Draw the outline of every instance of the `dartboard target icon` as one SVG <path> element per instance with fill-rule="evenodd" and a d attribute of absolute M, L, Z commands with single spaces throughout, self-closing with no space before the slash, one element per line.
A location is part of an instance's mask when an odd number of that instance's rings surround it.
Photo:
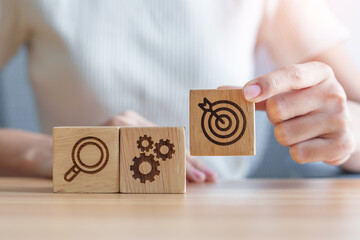
<path fill-rule="evenodd" d="M 201 124 L 202 130 L 207 139 L 213 143 L 217 145 L 222 145 L 224 146 L 233 144 L 241 139 L 246 129 L 246 118 L 243 110 L 236 103 L 226 100 L 222 100 L 211 102 L 206 98 L 204 98 L 204 102 L 197 105 L 204 111 L 202 115 Z"/>

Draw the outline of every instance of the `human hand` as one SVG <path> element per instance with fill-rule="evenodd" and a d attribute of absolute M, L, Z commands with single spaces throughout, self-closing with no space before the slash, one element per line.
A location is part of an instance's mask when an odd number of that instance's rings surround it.
<path fill-rule="evenodd" d="M 247 83 L 243 89 L 243 95 L 248 101 L 256 103 L 256 109 L 261 110 L 266 110 L 269 120 L 275 127 L 274 133 L 277 140 L 281 145 L 289 147 L 292 158 L 299 163 L 304 163 L 322 161 L 331 165 L 339 165 L 345 163 L 354 151 L 355 147 L 354 136 L 350 127 L 350 115 L 347 103 L 347 97 L 341 85 L 336 79 L 332 69 L 326 64 L 319 62 L 311 62 L 303 64 L 291 65 L 287 66 L 273 72 L 257 78 Z"/>
<path fill-rule="evenodd" d="M 217 179 L 217 174 L 212 170 L 205 165 L 202 161 L 195 157 L 190 155 L 190 154 L 186 149 L 186 177 L 189 182 L 215 182 Z M 126 111 L 112 118 L 103 125 L 108 126 L 120 126 L 141 127 L 151 127 L 156 126 L 156 124 L 144 118 L 135 112 L 133 111 Z"/>

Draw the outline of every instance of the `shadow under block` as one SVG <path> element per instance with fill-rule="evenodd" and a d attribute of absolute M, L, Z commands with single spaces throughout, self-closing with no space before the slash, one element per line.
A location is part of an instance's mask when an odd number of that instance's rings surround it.
<path fill-rule="evenodd" d="M 255 104 L 248 102 L 243 98 L 241 89 L 233 89 L 229 90 L 190 90 L 190 151 L 193 156 L 225 156 L 248 155 L 255 155 Z"/>
<path fill-rule="evenodd" d="M 182 127 L 167 127 L 163 128 L 157 127 L 137 128 L 128 127 L 120 129 L 120 193 L 186 193 L 185 146 L 185 129 Z"/>
<path fill-rule="evenodd" d="M 53 192 L 77 192 L 100 193 L 112 193 L 119 192 L 119 127 L 57 127 L 53 129 Z"/>

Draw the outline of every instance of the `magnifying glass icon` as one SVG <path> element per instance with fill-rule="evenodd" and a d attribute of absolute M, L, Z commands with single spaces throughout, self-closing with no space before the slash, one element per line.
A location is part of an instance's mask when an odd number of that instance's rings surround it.
<path fill-rule="evenodd" d="M 100 172 L 106 165 L 109 159 L 109 152 L 108 148 L 104 142 L 100 139 L 95 137 L 89 136 L 90 137 L 85 137 L 77 141 L 74 146 L 72 150 L 72 158 L 73 166 L 65 173 L 64 178 L 65 181 L 70 182 L 81 172 L 89 174 L 94 174 Z M 87 164 L 81 159 L 80 154 L 85 146 L 95 146 L 100 153 L 100 157 L 98 161 L 93 165 Z"/>

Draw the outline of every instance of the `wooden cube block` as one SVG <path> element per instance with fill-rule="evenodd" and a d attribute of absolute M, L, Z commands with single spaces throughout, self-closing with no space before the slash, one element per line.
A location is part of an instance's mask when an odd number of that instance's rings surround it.
<path fill-rule="evenodd" d="M 112 193 L 119 192 L 119 127 L 57 127 L 53 129 L 53 192 L 78 192 L 101 193 Z"/>
<path fill-rule="evenodd" d="M 255 117 L 254 113 L 255 109 L 255 105 L 245 100 L 242 95 L 241 89 L 233 89 L 229 90 L 190 90 L 190 151 L 193 156 L 216 156 L 255 155 Z"/>
<path fill-rule="evenodd" d="M 120 133 L 120 193 L 185 193 L 186 189 L 185 149 L 185 129 L 182 127 L 170 127 L 162 128 L 158 127 L 136 128 L 128 127 L 130 128 L 121 128 Z"/>

